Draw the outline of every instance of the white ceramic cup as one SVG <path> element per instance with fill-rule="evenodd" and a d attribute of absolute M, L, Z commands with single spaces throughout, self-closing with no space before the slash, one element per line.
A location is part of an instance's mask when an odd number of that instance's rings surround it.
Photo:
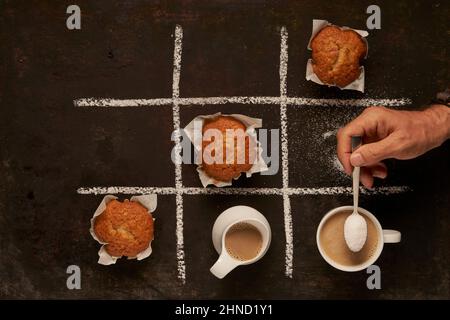
<path fill-rule="evenodd" d="M 374 254 L 365 262 L 361 264 L 350 266 L 340 264 L 330 258 L 325 252 L 321 246 L 320 241 L 320 235 L 323 226 L 328 219 L 339 212 L 346 211 L 353 211 L 353 206 L 342 206 L 329 211 L 322 219 L 318 227 L 316 235 L 316 240 L 318 249 L 324 260 L 337 269 L 344 271 L 351 272 L 360 271 L 365 269 L 371 265 L 374 264 L 381 254 L 385 243 L 397 243 L 401 241 L 401 234 L 399 231 L 386 229 L 383 230 L 379 222 L 373 214 L 362 208 L 358 208 L 358 212 L 363 214 L 373 222 L 377 230 L 378 240 L 377 248 Z M 344 237 L 343 233 L 341 237 Z"/>
<path fill-rule="evenodd" d="M 248 265 L 254 263 L 262 258 L 268 250 L 271 240 L 271 229 L 265 217 L 252 208 L 244 206 L 239 206 L 230 208 L 222 213 L 217 220 L 213 228 L 213 240 L 219 236 L 220 236 L 220 248 L 216 248 L 220 255 L 216 263 L 212 266 L 210 270 L 213 275 L 220 279 L 224 278 L 227 274 L 238 266 L 243 265 Z M 225 244 L 225 237 L 230 228 L 239 223 L 248 223 L 255 227 L 260 233 L 262 237 L 262 246 L 257 256 L 252 259 L 243 261 L 233 258 L 226 249 Z M 232 219 L 239 213 L 242 217 L 238 219 Z M 216 234 L 221 231 L 220 235 Z"/>

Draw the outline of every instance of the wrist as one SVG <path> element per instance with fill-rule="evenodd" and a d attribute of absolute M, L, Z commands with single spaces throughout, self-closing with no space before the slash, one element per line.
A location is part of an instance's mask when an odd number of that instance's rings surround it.
<path fill-rule="evenodd" d="M 432 130 L 436 133 L 437 144 L 440 145 L 448 139 L 450 139 L 450 109 L 448 106 L 439 104 L 432 105 L 424 111 L 428 116 L 430 118 Z"/>

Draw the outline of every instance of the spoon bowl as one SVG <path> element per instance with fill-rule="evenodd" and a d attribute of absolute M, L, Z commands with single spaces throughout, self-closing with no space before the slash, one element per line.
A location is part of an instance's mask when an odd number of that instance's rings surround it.
<path fill-rule="evenodd" d="M 352 213 L 346 220 L 344 226 L 344 235 L 347 245 L 351 251 L 355 252 L 359 252 L 363 247 L 366 241 L 367 235 L 367 224 L 365 219 L 358 213 Z"/>

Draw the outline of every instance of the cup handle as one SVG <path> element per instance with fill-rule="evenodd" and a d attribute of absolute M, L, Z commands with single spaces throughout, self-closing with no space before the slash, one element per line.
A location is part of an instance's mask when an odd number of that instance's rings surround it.
<path fill-rule="evenodd" d="M 401 240 L 401 234 L 399 231 L 387 229 L 384 229 L 383 232 L 383 237 L 384 243 L 399 243 Z"/>
<path fill-rule="evenodd" d="M 210 272 L 215 276 L 220 279 L 224 278 L 228 273 L 238 266 L 238 263 L 233 259 L 226 253 L 224 252 L 227 250 L 222 250 L 222 254 L 219 257 L 215 264 L 210 268 Z"/>

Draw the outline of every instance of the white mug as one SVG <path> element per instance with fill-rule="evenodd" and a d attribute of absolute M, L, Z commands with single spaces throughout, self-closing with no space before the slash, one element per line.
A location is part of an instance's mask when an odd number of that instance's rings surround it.
<path fill-rule="evenodd" d="M 243 265 L 248 265 L 254 263 L 262 258 L 268 250 L 271 240 L 271 231 L 270 226 L 264 216 L 254 209 L 246 206 L 237 206 L 225 210 L 217 219 L 212 230 L 213 241 L 216 249 L 220 255 L 216 263 L 212 266 L 210 270 L 213 275 L 220 279 L 224 278 L 227 274 L 238 266 Z M 225 237 L 230 228 L 239 223 L 246 223 L 255 227 L 260 233 L 262 237 L 262 246 L 257 256 L 252 259 L 243 261 L 233 258 L 226 249 L 225 244 Z"/>
<path fill-rule="evenodd" d="M 377 230 L 378 240 L 377 244 L 377 248 L 374 254 L 365 262 L 361 264 L 352 266 L 348 266 L 340 264 L 330 258 L 324 251 L 321 246 L 320 241 L 320 234 L 323 226 L 326 221 L 333 215 L 343 211 L 353 211 L 353 206 L 343 206 L 334 209 L 328 212 L 322 219 L 317 230 L 316 237 L 317 246 L 320 253 L 326 262 L 337 269 L 344 271 L 351 272 L 360 271 L 365 269 L 371 265 L 374 264 L 381 254 L 385 243 L 399 243 L 401 240 L 401 234 L 399 231 L 386 229 L 383 230 L 379 222 L 373 214 L 366 210 L 362 208 L 358 208 L 358 212 L 363 214 L 373 222 Z"/>

